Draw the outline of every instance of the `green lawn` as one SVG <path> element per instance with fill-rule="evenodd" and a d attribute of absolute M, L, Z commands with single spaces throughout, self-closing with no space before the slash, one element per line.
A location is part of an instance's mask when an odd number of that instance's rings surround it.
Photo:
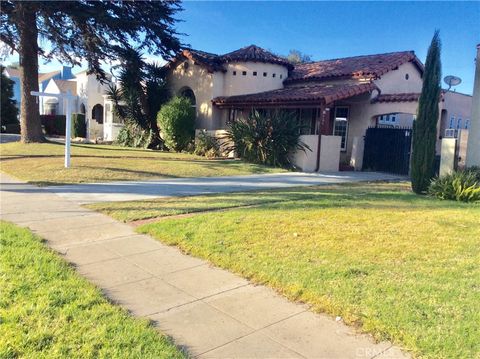
<path fill-rule="evenodd" d="M 109 303 L 102 295 L 100 291 L 76 274 L 70 266 L 42 244 L 40 239 L 27 230 L 5 222 L 0 223 L 0 358 L 166 358 L 182 358 L 186 357 L 167 338 L 159 334 L 147 321 L 132 318 L 123 310 Z"/>
<path fill-rule="evenodd" d="M 91 182 L 135 180 L 143 180 L 163 178 L 225 176 L 281 172 L 285 170 L 246 163 L 238 160 L 209 160 L 203 157 L 182 153 L 173 153 L 120 147 L 108 145 L 72 145 L 72 151 L 71 168 L 67 169 L 63 168 L 64 160 L 64 145 L 57 143 L 29 144 L 16 143 L 0 144 L 0 169 L 5 172 L 23 180 L 39 185 L 46 185 Z"/>
<path fill-rule="evenodd" d="M 300 188 L 259 193 L 234 194 L 229 204 L 229 195 L 210 196 L 125 203 L 100 204 L 97 208 L 120 219 L 129 220 L 235 206 L 270 201 L 251 208 L 231 208 L 224 211 L 198 213 L 184 218 L 169 218 L 139 227 L 140 232 L 149 233 L 163 242 L 178 246 L 186 252 L 205 259 L 254 281 L 271 286 L 291 299 L 309 303 L 315 311 L 341 316 L 347 322 L 375 335 L 379 339 L 388 339 L 411 351 L 415 356 L 429 358 L 480 358 L 480 206 L 440 200 L 414 195 L 407 184 L 374 184 Z"/>

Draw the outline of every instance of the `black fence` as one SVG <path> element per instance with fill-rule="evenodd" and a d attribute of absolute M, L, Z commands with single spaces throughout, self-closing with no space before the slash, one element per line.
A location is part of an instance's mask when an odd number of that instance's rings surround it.
<path fill-rule="evenodd" d="M 408 128 L 372 127 L 367 129 L 365 139 L 363 163 L 362 170 L 386 172 L 396 174 L 408 175 L 410 158 L 411 147 L 412 129 Z"/>

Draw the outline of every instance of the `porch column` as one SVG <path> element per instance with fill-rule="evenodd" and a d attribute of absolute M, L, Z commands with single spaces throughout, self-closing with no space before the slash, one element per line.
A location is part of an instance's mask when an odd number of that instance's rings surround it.
<path fill-rule="evenodd" d="M 478 44 L 477 49 L 476 64 L 475 77 L 472 101 L 472 109 L 471 122 L 469 131 L 468 140 L 466 162 L 466 167 L 475 166 L 480 166 L 480 44 Z"/>

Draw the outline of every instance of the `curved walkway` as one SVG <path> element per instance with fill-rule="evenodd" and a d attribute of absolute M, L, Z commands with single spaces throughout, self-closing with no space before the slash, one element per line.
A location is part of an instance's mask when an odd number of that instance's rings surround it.
<path fill-rule="evenodd" d="M 131 311 L 135 315 L 151 319 L 159 330 L 171 336 L 177 345 L 185 348 L 191 356 L 201 358 L 403 358 L 408 357 L 389 343 L 374 343 L 370 336 L 356 334 L 353 329 L 329 317 L 312 313 L 304 305 L 292 303 L 263 286 L 254 286 L 244 279 L 223 270 L 213 267 L 206 262 L 181 253 L 175 248 L 164 245 L 146 235 L 137 235 L 130 226 L 118 222 L 106 216 L 81 207 L 76 203 L 66 200 L 66 193 L 60 196 L 48 190 L 25 184 L 0 173 L 1 187 L 1 218 L 29 228 L 47 240 L 48 245 L 60 253 L 77 268 L 78 272 L 99 286 L 110 299 Z"/>

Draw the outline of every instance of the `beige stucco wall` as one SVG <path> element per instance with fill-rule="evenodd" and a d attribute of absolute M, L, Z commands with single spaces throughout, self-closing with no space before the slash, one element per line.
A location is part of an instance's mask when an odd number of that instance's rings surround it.
<path fill-rule="evenodd" d="M 185 61 L 180 63 L 167 74 L 167 82 L 169 85 L 169 89 L 172 95 L 179 95 L 181 90 L 186 87 L 191 88 L 194 93 L 196 101 L 196 115 L 197 119 L 196 124 L 196 128 L 211 130 L 216 129 L 216 124 L 213 123 L 212 118 L 212 105 L 211 101 L 213 97 L 214 80 L 214 76 L 203 67 L 194 64 L 194 62 L 190 60 Z M 188 68 L 184 69 L 184 63 L 188 62 Z"/>
<path fill-rule="evenodd" d="M 415 114 L 417 109 L 417 102 L 405 102 L 379 103 L 370 104 L 370 97 L 358 96 L 347 100 L 339 102 L 335 105 L 340 106 L 348 106 L 350 110 L 349 126 L 348 131 L 346 151 L 341 152 L 341 163 L 350 163 L 354 138 L 357 137 L 363 137 L 368 127 L 375 125 L 375 117 L 382 114 L 396 113 Z M 332 106 L 332 112 L 334 109 Z"/>
<path fill-rule="evenodd" d="M 316 167 L 316 160 L 318 141 L 318 135 L 302 135 L 299 140 L 310 148 L 303 151 L 295 151 L 292 155 L 291 159 L 294 165 L 301 170 L 305 172 L 313 172 Z"/>
<path fill-rule="evenodd" d="M 445 114 L 442 118 L 440 125 L 440 129 L 439 133 L 441 137 L 445 135 L 445 129 L 449 128 L 451 116 L 455 116 L 455 129 L 458 119 L 462 118 L 461 129 L 465 129 L 465 120 L 468 119 L 471 121 L 472 105 L 472 96 L 459 93 L 451 92 L 450 91 L 443 94 L 443 100 L 440 104 L 440 111 L 445 110 Z"/>
<path fill-rule="evenodd" d="M 439 174 L 440 177 L 444 176 L 451 173 L 455 169 L 456 143 L 456 138 L 444 138 L 441 142 L 441 158 Z"/>
<path fill-rule="evenodd" d="M 230 96 L 244 94 L 256 93 L 283 88 L 283 81 L 288 77 L 288 69 L 283 66 L 275 64 L 248 62 L 240 62 L 236 63 L 230 63 L 225 66 L 227 71 L 223 74 L 224 78 L 223 87 L 223 96 Z M 264 72 L 268 73 L 266 77 L 262 76 Z M 257 76 L 253 76 L 253 72 L 257 72 Z M 246 71 L 246 75 L 242 75 L 243 71 Z M 234 71 L 236 71 L 236 75 L 232 75 Z M 276 77 L 272 77 L 274 73 Z"/>
<path fill-rule="evenodd" d="M 320 157 L 320 161 L 319 172 L 337 172 L 339 169 L 340 158 L 341 138 L 340 136 L 327 136 L 321 135 Z"/>
<path fill-rule="evenodd" d="M 422 79 L 419 71 L 415 65 L 409 62 L 408 62 L 400 66 L 399 66 L 397 70 L 393 70 L 385 74 L 379 79 L 375 80 L 374 82 L 379 88 L 383 94 L 408 93 L 420 93 L 422 86 Z M 408 73 L 408 80 L 405 78 Z"/>

